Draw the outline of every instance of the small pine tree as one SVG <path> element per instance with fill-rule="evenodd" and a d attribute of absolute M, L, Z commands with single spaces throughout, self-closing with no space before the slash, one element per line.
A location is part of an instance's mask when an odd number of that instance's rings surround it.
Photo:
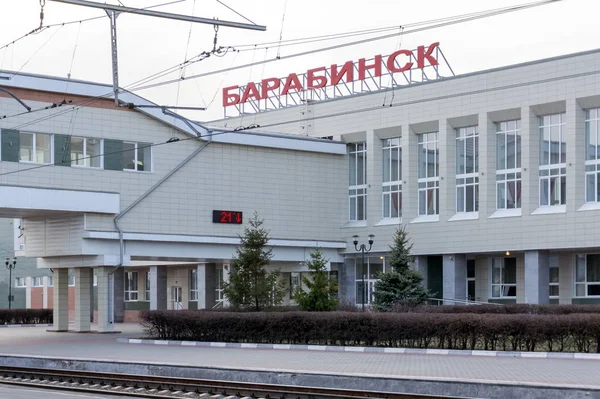
<path fill-rule="evenodd" d="M 266 272 L 266 268 L 272 256 L 272 249 L 265 248 L 269 238 L 269 233 L 266 229 L 262 228 L 263 220 L 259 219 L 256 211 L 253 218 L 249 220 L 250 227 L 245 227 L 244 234 L 240 236 L 241 246 L 236 249 L 236 255 L 231 263 L 232 269 L 229 276 L 229 282 L 223 284 L 223 292 L 233 307 L 242 308 L 253 308 L 258 311 L 266 307 L 278 305 L 282 303 L 285 291 L 279 282 L 279 271 Z"/>
<path fill-rule="evenodd" d="M 409 264 L 413 261 L 410 252 L 413 246 L 409 242 L 408 234 L 404 227 L 397 230 L 394 236 L 394 245 L 390 246 L 391 252 L 389 258 L 390 271 L 378 274 L 378 280 L 375 284 L 375 289 L 374 294 L 375 298 L 374 303 L 375 308 L 380 311 L 390 311 L 394 305 L 405 305 L 412 306 L 425 303 L 430 294 L 428 290 L 422 286 L 423 278 L 419 272 L 411 269 Z"/>
<path fill-rule="evenodd" d="M 300 288 L 296 291 L 294 298 L 301 310 L 306 311 L 331 311 L 337 308 L 338 302 L 335 296 L 336 291 L 335 282 L 329 275 L 326 266 L 328 260 L 324 258 L 319 247 L 309 254 L 311 259 L 307 265 L 311 273 L 312 280 L 304 276 L 302 277 L 302 281 L 309 291 L 305 291 Z"/>

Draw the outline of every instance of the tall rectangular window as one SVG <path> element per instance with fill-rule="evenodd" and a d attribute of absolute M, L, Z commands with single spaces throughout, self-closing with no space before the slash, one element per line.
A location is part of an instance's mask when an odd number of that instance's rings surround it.
<path fill-rule="evenodd" d="M 152 164 L 151 159 L 151 144 L 147 143 L 127 142 L 123 142 L 123 164 L 124 170 L 145 171 L 151 171 Z"/>
<path fill-rule="evenodd" d="M 585 188 L 586 202 L 600 202 L 600 146 L 599 139 L 600 131 L 599 127 L 600 115 L 600 109 L 590 109 L 586 111 L 586 119 L 585 123 L 586 127 L 586 148 L 585 175 L 586 183 Z"/>
<path fill-rule="evenodd" d="M 475 269 L 476 271 L 475 263 L 475 259 L 468 259 L 467 262 L 467 299 L 473 302 L 476 298 L 476 282 Z"/>
<path fill-rule="evenodd" d="M 382 186 L 383 218 L 398 218 L 402 216 L 402 157 L 401 138 L 397 137 L 383 140 L 383 167 Z"/>
<path fill-rule="evenodd" d="M 79 137 L 71 137 L 70 154 L 71 152 L 71 165 L 94 167 L 100 168 L 102 166 L 101 162 L 102 147 L 101 149 L 102 139 Z"/>
<path fill-rule="evenodd" d="M 560 114 L 548 115 L 539 118 L 540 128 L 540 164 L 539 168 L 540 184 L 540 206 L 549 205 L 566 205 L 566 135 L 564 131 L 564 121 L 565 113 Z"/>
<path fill-rule="evenodd" d="M 497 203 L 497 209 L 521 209 L 521 133 L 520 120 L 514 120 L 512 121 L 501 122 L 496 124 L 496 181 Z"/>
<path fill-rule="evenodd" d="M 189 275 L 190 280 L 189 285 L 190 289 L 189 298 L 190 301 L 198 301 L 198 284 L 197 273 L 197 269 L 191 269 Z"/>
<path fill-rule="evenodd" d="M 418 193 L 419 215 L 439 215 L 439 159 L 438 136 L 438 132 L 432 132 L 419 135 L 418 142 L 418 157 L 419 161 L 418 184 Z"/>
<path fill-rule="evenodd" d="M 367 185 L 366 143 L 353 143 L 348 146 L 349 154 L 349 209 L 350 207 L 349 218 L 350 221 L 366 220 Z"/>
<path fill-rule="evenodd" d="M 576 261 L 575 281 L 576 293 L 576 297 L 600 296 L 600 254 L 590 254 L 586 255 L 578 255 Z"/>
<path fill-rule="evenodd" d="M 146 272 L 145 273 L 145 301 L 150 301 L 151 293 L 151 289 L 150 272 L 148 271 Z"/>
<path fill-rule="evenodd" d="M 516 298 L 516 293 L 517 282 L 516 273 L 516 258 L 492 258 L 492 271 L 491 286 L 492 298 Z"/>
<path fill-rule="evenodd" d="M 51 135 L 45 134 L 21 132 L 19 138 L 20 145 L 19 158 L 20 162 L 30 162 L 44 164 L 48 164 L 52 162 L 51 155 Z"/>
<path fill-rule="evenodd" d="M 456 133 L 456 186 L 457 194 L 456 199 L 457 203 L 456 212 L 478 212 L 478 188 L 479 184 L 478 177 L 478 147 L 479 141 L 478 126 L 459 128 Z"/>
<path fill-rule="evenodd" d="M 138 272 L 125 272 L 125 301 L 138 301 Z"/>
<path fill-rule="evenodd" d="M 549 296 L 552 298 L 559 298 L 559 257 L 555 254 L 551 254 L 549 257 Z"/>

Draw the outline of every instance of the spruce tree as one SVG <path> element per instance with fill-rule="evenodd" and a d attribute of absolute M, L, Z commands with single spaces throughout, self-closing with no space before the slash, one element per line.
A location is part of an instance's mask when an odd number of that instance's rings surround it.
<path fill-rule="evenodd" d="M 338 302 L 335 296 L 336 291 L 335 282 L 329 275 L 326 265 L 328 260 L 324 258 L 319 247 L 309 254 L 311 259 L 308 263 L 308 268 L 311 272 L 311 279 L 303 276 L 302 281 L 308 290 L 304 291 L 300 287 L 294 295 L 294 298 L 301 310 L 306 311 L 331 311 L 337 308 Z"/>
<path fill-rule="evenodd" d="M 269 263 L 272 256 L 272 249 L 266 247 L 269 237 L 269 231 L 261 227 L 264 221 L 258 218 L 256 211 L 253 218 L 248 221 L 250 227 L 245 227 L 244 234 L 240 236 L 241 244 L 236 250 L 236 254 L 232 261 L 229 282 L 223 284 L 223 291 L 233 308 L 253 308 L 258 311 L 264 308 L 281 304 L 285 292 L 279 281 L 279 271 L 267 272 L 266 267 Z"/>
<path fill-rule="evenodd" d="M 394 236 L 394 245 L 390 247 L 389 265 L 391 270 L 378 274 L 378 280 L 375 284 L 374 297 L 375 295 L 374 305 L 377 310 L 382 311 L 390 311 L 394 305 L 403 305 L 414 306 L 420 304 L 425 303 L 430 294 L 428 290 L 422 286 L 423 278 L 419 272 L 410 268 L 410 264 L 412 260 L 410 253 L 412 246 L 409 241 L 408 234 L 403 226 L 402 228 L 397 230 Z"/>

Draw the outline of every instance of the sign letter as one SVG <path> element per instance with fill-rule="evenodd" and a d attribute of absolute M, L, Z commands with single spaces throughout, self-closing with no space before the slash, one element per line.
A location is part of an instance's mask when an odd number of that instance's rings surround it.
<path fill-rule="evenodd" d="M 231 87 L 227 87 L 223 88 L 222 97 L 223 107 L 227 107 L 229 106 L 238 104 L 240 102 L 240 98 L 239 94 L 233 93 L 229 93 L 230 90 L 235 89 L 239 89 L 239 86 L 229 86 Z"/>
<path fill-rule="evenodd" d="M 439 46 L 439 42 L 437 42 L 432 44 L 428 47 L 426 52 L 424 46 L 419 46 L 417 49 L 417 64 L 418 68 L 425 68 L 425 59 L 427 59 L 431 66 L 435 66 L 439 64 L 436 58 L 432 56 L 433 51 Z"/>
<path fill-rule="evenodd" d="M 255 83 L 251 82 L 246 86 L 241 101 L 243 103 L 248 102 L 246 101 L 250 98 L 254 98 L 259 101 L 260 97 L 259 92 L 257 88 Z"/>
<path fill-rule="evenodd" d="M 261 99 L 266 99 L 268 96 L 268 92 L 273 91 L 278 88 L 280 87 L 280 79 L 276 78 L 271 78 L 267 79 L 263 79 L 261 82 Z"/>
<path fill-rule="evenodd" d="M 387 68 L 390 72 L 395 73 L 403 72 L 408 70 L 413 67 L 413 62 L 410 62 L 411 56 L 412 56 L 412 52 L 408 50 L 398 50 L 389 56 L 387 60 Z M 396 67 L 396 58 L 400 55 L 406 55 L 410 61 L 400 68 Z"/>
<path fill-rule="evenodd" d="M 327 80 L 326 76 L 318 76 L 314 74 L 317 72 L 326 70 L 324 66 L 319 68 L 311 69 L 307 71 L 307 89 L 316 89 L 325 87 L 327 84 Z"/>
<path fill-rule="evenodd" d="M 352 61 L 347 61 L 349 62 L 344 63 L 339 73 L 338 72 L 338 66 L 334 64 L 331 67 L 331 85 L 337 85 L 341 80 L 344 75 L 346 76 L 345 82 L 350 82 L 354 81 L 354 74 L 353 76 L 354 69 L 354 65 Z"/>
<path fill-rule="evenodd" d="M 366 60 L 363 58 L 359 59 L 359 64 L 358 68 L 359 76 L 359 80 L 364 80 L 366 75 L 366 71 L 369 69 L 375 69 L 374 77 L 377 77 L 381 76 L 381 70 L 382 56 L 377 54 L 374 59 L 374 64 L 370 65 L 366 65 Z"/>
<path fill-rule="evenodd" d="M 304 91 L 301 83 L 298 77 L 295 73 L 290 73 L 286 79 L 286 82 L 282 91 L 282 95 L 287 95 L 289 90 L 295 90 L 298 92 Z"/>

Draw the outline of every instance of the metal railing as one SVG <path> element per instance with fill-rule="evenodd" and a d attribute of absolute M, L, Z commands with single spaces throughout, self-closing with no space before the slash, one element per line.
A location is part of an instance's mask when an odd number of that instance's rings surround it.
<path fill-rule="evenodd" d="M 489 305 L 502 306 L 501 304 L 479 301 L 465 299 L 445 298 L 428 298 L 428 301 L 435 302 L 439 306 L 448 303 L 464 305 Z"/>

